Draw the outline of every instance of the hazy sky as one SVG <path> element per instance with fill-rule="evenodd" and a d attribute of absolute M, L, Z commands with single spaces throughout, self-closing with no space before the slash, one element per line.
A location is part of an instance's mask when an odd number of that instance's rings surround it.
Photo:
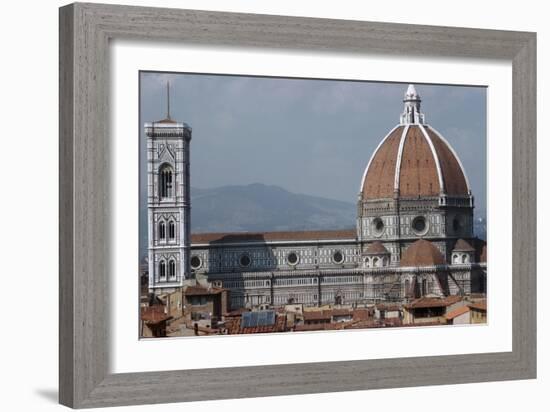
<path fill-rule="evenodd" d="M 141 123 L 166 118 L 166 81 L 170 79 L 172 119 L 188 123 L 193 129 L 191 145 L 191 186 L 202 188 L 259 183 L 278 185 L 292 192 L 319 196 L 355 203 L 363 172 L 374 149 L 391 128 L 397 124 L 403 108 L 402 98 L 408 83 L 382 83 L 179 74 L 141 73 Z M 443 134 L 459 155 L 471 183 L 477 208 L 486 209 L 486 89 L 479 87 L 417 85 L 427 122 Z M 141 157 L 145 155 L 145 137 L 141 126 Z M 145 177 L 145 162 L 140 162 L 142 183 Z"/>

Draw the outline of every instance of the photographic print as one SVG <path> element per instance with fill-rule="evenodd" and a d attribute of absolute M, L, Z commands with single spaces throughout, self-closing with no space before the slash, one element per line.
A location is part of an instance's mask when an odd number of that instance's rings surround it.
<path fill-rule="evenodd" d="M 486 88 L 477 86 L 370 82 L 366 81 L 151 72 L 140 72 L 139 197 L 139 226 L 140 338 L 352 330 L 371 328 L 479 324 L 487 323 Z"/>

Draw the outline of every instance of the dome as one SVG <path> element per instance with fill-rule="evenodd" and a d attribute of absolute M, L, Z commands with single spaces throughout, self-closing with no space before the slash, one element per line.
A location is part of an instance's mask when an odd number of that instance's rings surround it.
<path fill-rule="evenodd" d="M 390 253 L 380 241 L 373 241 L 367 248 L 365 252 L 365 254 L 370 255 L 375 255 L 390 254 Z"/>
<path fill-rule="evenodd" d="M 462 252 L 474 252 L 475 250 L 468 242 L 463 239 L 458 239 L 454 246 L 453 251 Z"/>
<path fill-rule="evenodd" d="M 424 123 L 424 116 L 420 111 L 420 97 L 412 85 L 410 85 L 403 100 L 405 105 L 404 112 L 401 116 L 401 123 L 392 129 L 386 136 L 374 152 L 364 172 L 360 191 L 364 200 L 392 198 L 397 195 L 403 198 L 432 197 L 443 195 L 462 197 L 467 197 L 471 194 L 468 180 L 459 158 L 444 137 L 432 127 Z"/>
<path fill-rule="evenodd" d="M 445 259 L 437 247 L 432 243 L 423 239 L 420 239 L 411 244 L 405 251 L 402 256 L 400 262 L 400 266 L 404 267 L 408 267 L 412 266 L 416 267 L 429 266 L 442 265 L 446 263 Z"/>

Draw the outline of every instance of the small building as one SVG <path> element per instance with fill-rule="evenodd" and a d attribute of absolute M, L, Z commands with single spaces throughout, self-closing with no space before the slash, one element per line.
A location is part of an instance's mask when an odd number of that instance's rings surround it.
<path fill-rule="evenodd" d="M 445 315 L 445 319 L 447 320 L 447 324 L 451 324 L 455 325 L 460 324 L 469 324 L 486 323 L 486 301 L 470 303 L 464 306 L 459 307 L 449 312 Z"/>
<path fill-rule="evenodd" d="M 457 325 L 458 324 L 471 324 L 471 314 L 469 306 L 465 305 L 447 313 L 445 317 L 447 324 Z"/>
<path fill-rule="evenodd" d="M 196 285 L 186 287 L 183 292 L 184 302 L 184 312 L 186 320 L 190 325 L 196 323 L 202 327 L 216 327 L 218 321 L 229 312 L 229 290 L 217 287 Z"/>
<path fill-rule="evenodd" d="M 377 320 L 394 319 L 402 319 L 402 307 L 397 304 L 388 304 L 380 303 L 375 306 L 374 316 Z"/>
<path fill-rule="evenodd" d="M 156 305 L 143 308 L 141 308 L 140 317 L 140 337 L 166 337 L 166 331 L 167 323 L 172 317 L 166 313 L 166 308 L 162 305 Z"/>
<path fill-rule="evenodd" d="M 344 322 L 348 322 L 352 320 L 353 318 L 353 310 L 351 309 L 341 308 L 333 309 L 332 310 L 331 316 L 332 315 L 331 321 L 334 323 Z"/>
<path fill-rule="evenodd" d="M 303 319 L 305 325 L 316 325 L 332 323 L 331 322 L 332 315 L 331 310 L 308 310 L 303 312 Z"/>
<path fill-rule="evenodd" d="M 157 296 L 160 301 L 166 306 L 166 313 L 173 317 L 175 320 L 183 316 L 183 290 L 179 289 L 175 291 L 170 293 L 165 293 Z"/>
<path fill-rule="evenodd" d="M 469 306 L 471 315 L 470 316 L 471 323 L 475 324 L 480 323 L 487 323 L 487 308 L 486 299 L 481 301 L 472 303 L 467 306 Z"/>
<path fill-rule="evenodd" d="M 466 303 L 461 296 L 448 296 L 443 298 L 439 297 L 431 297 L 427 296 L 411 301 L 410 303 L 403 306 L 403 323 L 407 325 L 418 324 L 432 324 L 437 323 L 442 324 L 446 324 L 447 322 L 445 315 L 460 307 L 465 305 Z"/>

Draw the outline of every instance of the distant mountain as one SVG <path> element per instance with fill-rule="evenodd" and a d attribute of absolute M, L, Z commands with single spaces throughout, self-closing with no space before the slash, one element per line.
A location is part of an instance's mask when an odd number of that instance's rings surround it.
<path fill-rule="evenodd" d="M 244 186 L 227 186 L 210 189 L 191 188 L 191 224 L 192 232 L 225 232 L 258 231 L 313 230 L 338 229 L 349 229 L 355 226 L 356 208 L 354 204 L 320 197 L 292 193 L 280 187 L 256 183 Z"/>
<path fill-rule="evenodd" d="M 227 186 L 211 189 L 191 188 L 191 224 L 192 232 L 223 232 L 309 230 L 350 229 L 355 228 L 356 206 L 351 203 L 313 196 L 292 193 L 280 187 L 256 183 L 244 186 Z M 486 211 L 476 209 L 474 224 L 474 235 L 486 240 Z M 142 223 L 140 227 L 140 256 L 145 256 L 147 252 L 147 236 L 146 207 L 141 214 Z"/>

